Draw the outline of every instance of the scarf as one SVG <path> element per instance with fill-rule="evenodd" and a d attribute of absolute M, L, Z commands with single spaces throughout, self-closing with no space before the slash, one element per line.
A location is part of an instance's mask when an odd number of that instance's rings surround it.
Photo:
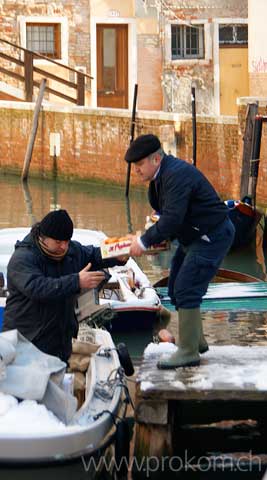
<path fill-rule="evenodd" d="M 38 244 L 42 252 L 47 256 L 52 259 L 56 261 L 62 261 L 65 256 L 68 250 L 67 248 L 66 251 L 61 254 L 51 252 L 47 247 L 41 238 L 42 237 L 38 237 Z"/>

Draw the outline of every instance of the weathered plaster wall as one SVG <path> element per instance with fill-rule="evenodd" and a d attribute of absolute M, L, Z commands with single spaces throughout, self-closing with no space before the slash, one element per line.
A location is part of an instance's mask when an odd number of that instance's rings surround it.
<path fill-rule="evenodd" d="M 39 17 L 64 17 L 67 21 L 67 34 L 63 41 L 67 43 L 68 56 L 65 62 L 74 69 L 78 66 L 82 66 L 86 68 L 86 72 L 90 75 L 90 12 L 87 0 L 57 0 L 53 2 L 49 2 L 45 0 L 34 1 L 30 0 L 2 0 L 0 3 L 0 37 L 11 42 L 21 46 L 21 17 L 26 17 L 30 16 Z M 73 80 L 73 73 L 59 67 L 48 65 L 47 62 L 38 60 L 38 66 L 49 69 L 47 70 L 69 80 Z M 21 82 L 1 74 L 1 80 L 5 81 L 8 85 L 14 86 L 23 90 L 24 86 Z M 1 50 L 4 50 L 8 54 L 17 56 L 19 58 L 21 54 L 18 50 L 1 43 Z M 6 62 L 5 66 L 9 69 L 15 69 L 18 73 L 23 74 L 21 67 L 14 67 L 14 64 Z M 62 89 L 62 85 L 56 84 L 50 79 L 48 82 L 51 88 Z M 75 97 L 75 93 L 72 89 L 64 88 L 64 92 L 69 95 Z M 90 100 L 90 82 L 88 82 L 87 95 L 88 103 Z M 64 102 L 57 97 L 57 102 Z M 48 99 L 53 101 L 53 96 Z M 0 64 L 3 65 L 3 59 Z"/>
<path fill-rule="evenodd" d="M 247 18 L 248 13 L 247 6 L 247 0 L 169 0 L 165 3 L 169 5 L 169 9 L 165 8 L 161 16 L 161 38 L 164 46 L 163 69 L 163 82 L 165 90 L 164 103 L 164 110 L 189 113 L 191 108 L 190 95 L 191 97 L 191 86 L 194 85 L 197 90 L 197 113 L 206 115 L 215 114 L 214 85 L 214 28 L 215 30 L 214 20 L 221 18 Z M 206 21 L 205 30 L 205 58 L 200 60 L 191 59 L 171 60 L 170 24 L 181 21 L 190 24 L 191 21 L 196 22 L 200 20 Z M 153 4 L 153 0 L 148 0 L 149 4 Z"/>
<path fill-rule="evenodd" d="M 69 46 L 69 66 L 75 67 L 82 64 L 86 66 L 89 73 L 90 58 L 89 39 L 90 11 L 88 7 L 88 0 L 79 0 L 79 2 L 72 0 L 57 0 L 53 2 L 49 2 L 45 0 L 34 1 L 30 0 L 2 0 L 0 3 L 0 31 L 1 37 L 14 43 L 20 45 L 20 16 L 44 16 L 67 17 L 68 21 L 68 28 L 69 34 L 68 38 Z"/>
<path fill-rule="evenodd" d="M 30 175 L 41 176 L 52 176 L 53 160 L 49 153 L 49 135 L 53 132 L 60 132 L 61 144 L 61 151 L 57 162 L 59 177 L 80 180 L 94 179 L 125 185 L 126 165 L 124 161 L 124 155 L 129 143 L 131 112 L 120 110 L 91 109 L 83 107 L 64 107 L 53 108 L 45 106 L 40 117 L 36 143 L 33 153 Z M 242 151 L 242 143 L 246 103 L 240 106 L 239 117 L 197 117 L 197 135 L 198 139 L 197 156 L 197 165 L 208 177 L 220 194 L 229 197 L 239 198 L 239 193 Z M 2 171 L 21 172 L 33 115 L 33 105 L 26 103 L 19 105 L 15 102 L 0 102 L 0 167 Z M 161 138 L 165 151 L 170 151 L 188 161 L 192 161 L 192 129 L 190 116 L 165 113 L 139 111 L 137 116 L 136 135 L 153 132 Z M 262 145 L 262 158 L 258 194 L 258 200 L 267 204 L 267 192 L 265 186 L 267 178 L 267 166 L 265 151 L 265 136 Z M 131 182 L 134 185 L 141 185 L 133 170 Z"/>

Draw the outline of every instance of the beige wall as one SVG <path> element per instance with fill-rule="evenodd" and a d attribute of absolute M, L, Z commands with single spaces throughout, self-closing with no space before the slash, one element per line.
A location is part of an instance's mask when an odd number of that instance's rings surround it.
<path fill-rule="evenodd" d="M 121 17 L 134 17 L 134 0 L 107 0 L 109 1 L 101 0 L 90 0 L 90 7 L 91 15 L 102 17 L 102 16 L 111 17 L 117 15 Z"/>

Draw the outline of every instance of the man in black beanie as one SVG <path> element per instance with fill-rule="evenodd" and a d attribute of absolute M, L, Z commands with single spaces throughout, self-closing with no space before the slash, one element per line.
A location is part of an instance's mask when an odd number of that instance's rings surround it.
<path fill-rule="evenodd" d="M 105 280 L 105 272 L 101 269 L 123 263 L 116 259 L 102 260 L 100 248 L 92 246 L 83 246 L 79 242 L 71 240 L 73 232 L 73 223 L 66 210 L 57 210 L 49 213 L 38 223 L 33 226 L 30 233 L 21 241 L 17 241 L 14 252 L 9 262 L 7 270 L 7 285 L 9 294 L 5 308 L 3 330 L 17 329 L 43 352 L 57 356 L 66 362 L 71 354 L 72 338 L 77 336 L 78 330 L 78 325 L 75 313 L 76 297 L 83 288 L 95 288 Z"/>
<path fill-rule="evenodd" d="M 199 353 L 203 353 L 208 350 L 208 345 L 203 334 L 200 312 L 200 304 L 208 288 L 209 283 L 216 273 L 219 266 L 232 244 L 234 237 L 234 227 L 229 218 L 227 208 L 205 176 L 192 165 L 171 155 L 166 155 L 161 147 L 160 140 L 153 133 L 140 136 L 132 142 L 125 155 L 125 160 L 134 165 L 136 172 L 144 182 L 149 181 L 149 200 L 152 207 L 160 216 L 158 222 L 151 226 L 142 236 L 133 236 L 130 255 L 141 256 L 148 247 L 166 240 L 178 240 L 178 246 L 172 260 L 169 278 L 168 291 L 172 302 L 179 311 L 179 349 L 167 359 L 163 359 L 158 362 L 158 368 L 173 368 L 199 365 L 200 361 Z"/>

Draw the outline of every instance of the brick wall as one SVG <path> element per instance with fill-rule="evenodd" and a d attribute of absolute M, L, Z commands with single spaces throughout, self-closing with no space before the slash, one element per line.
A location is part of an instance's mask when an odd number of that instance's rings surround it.
<path fill-rule="evenodd" d="M 30 176 L 47 177 L 53 174 L 53 160 L 49 151 L 49 136 L 51 132 L 60 133 L 61 143 L 61 151 L 57 163 L 58 174 L 61 178 L 85 181 L 90 179 L 124 185 L 127 167 L 123 159 L 129 142 L 130 128 L 130 113 L 122 110 L 91 109 L 84 107 L 59 107 L 54 109 L 45 105 L 40 116 L 38 130 L 30 170 Z M 247 100 L 239 105 L 239 117 L 197 117 L 197 166 L 209 179 L 220 194 L 226 197 L 239 198 L 243 135 Z M 27 103 L 19 104 L 15 102 L 0 102 L 0 168 L 2 172 L 10 172 L 21 173 L 33 116 L 33 105 Z M 165 141 L 166 131 L 173 132 L 176 148 L 176 155 L 188 161 L 192 161 L 192 130 L 190 117 L 165 113 L 139 112 L 137 118 L 136 135 L 153 132 Z M 267 178 L 267 125 L 263 124 L 263 131 L 259 179 L 258 184 L 258 202 L 267 204 L 267 192 L 265 187 Z M 132 170 L 131 185 L 140 185 L 140 181 Z M 263 101 L 260 112 L 266 114 L 266 108 Z"/>

